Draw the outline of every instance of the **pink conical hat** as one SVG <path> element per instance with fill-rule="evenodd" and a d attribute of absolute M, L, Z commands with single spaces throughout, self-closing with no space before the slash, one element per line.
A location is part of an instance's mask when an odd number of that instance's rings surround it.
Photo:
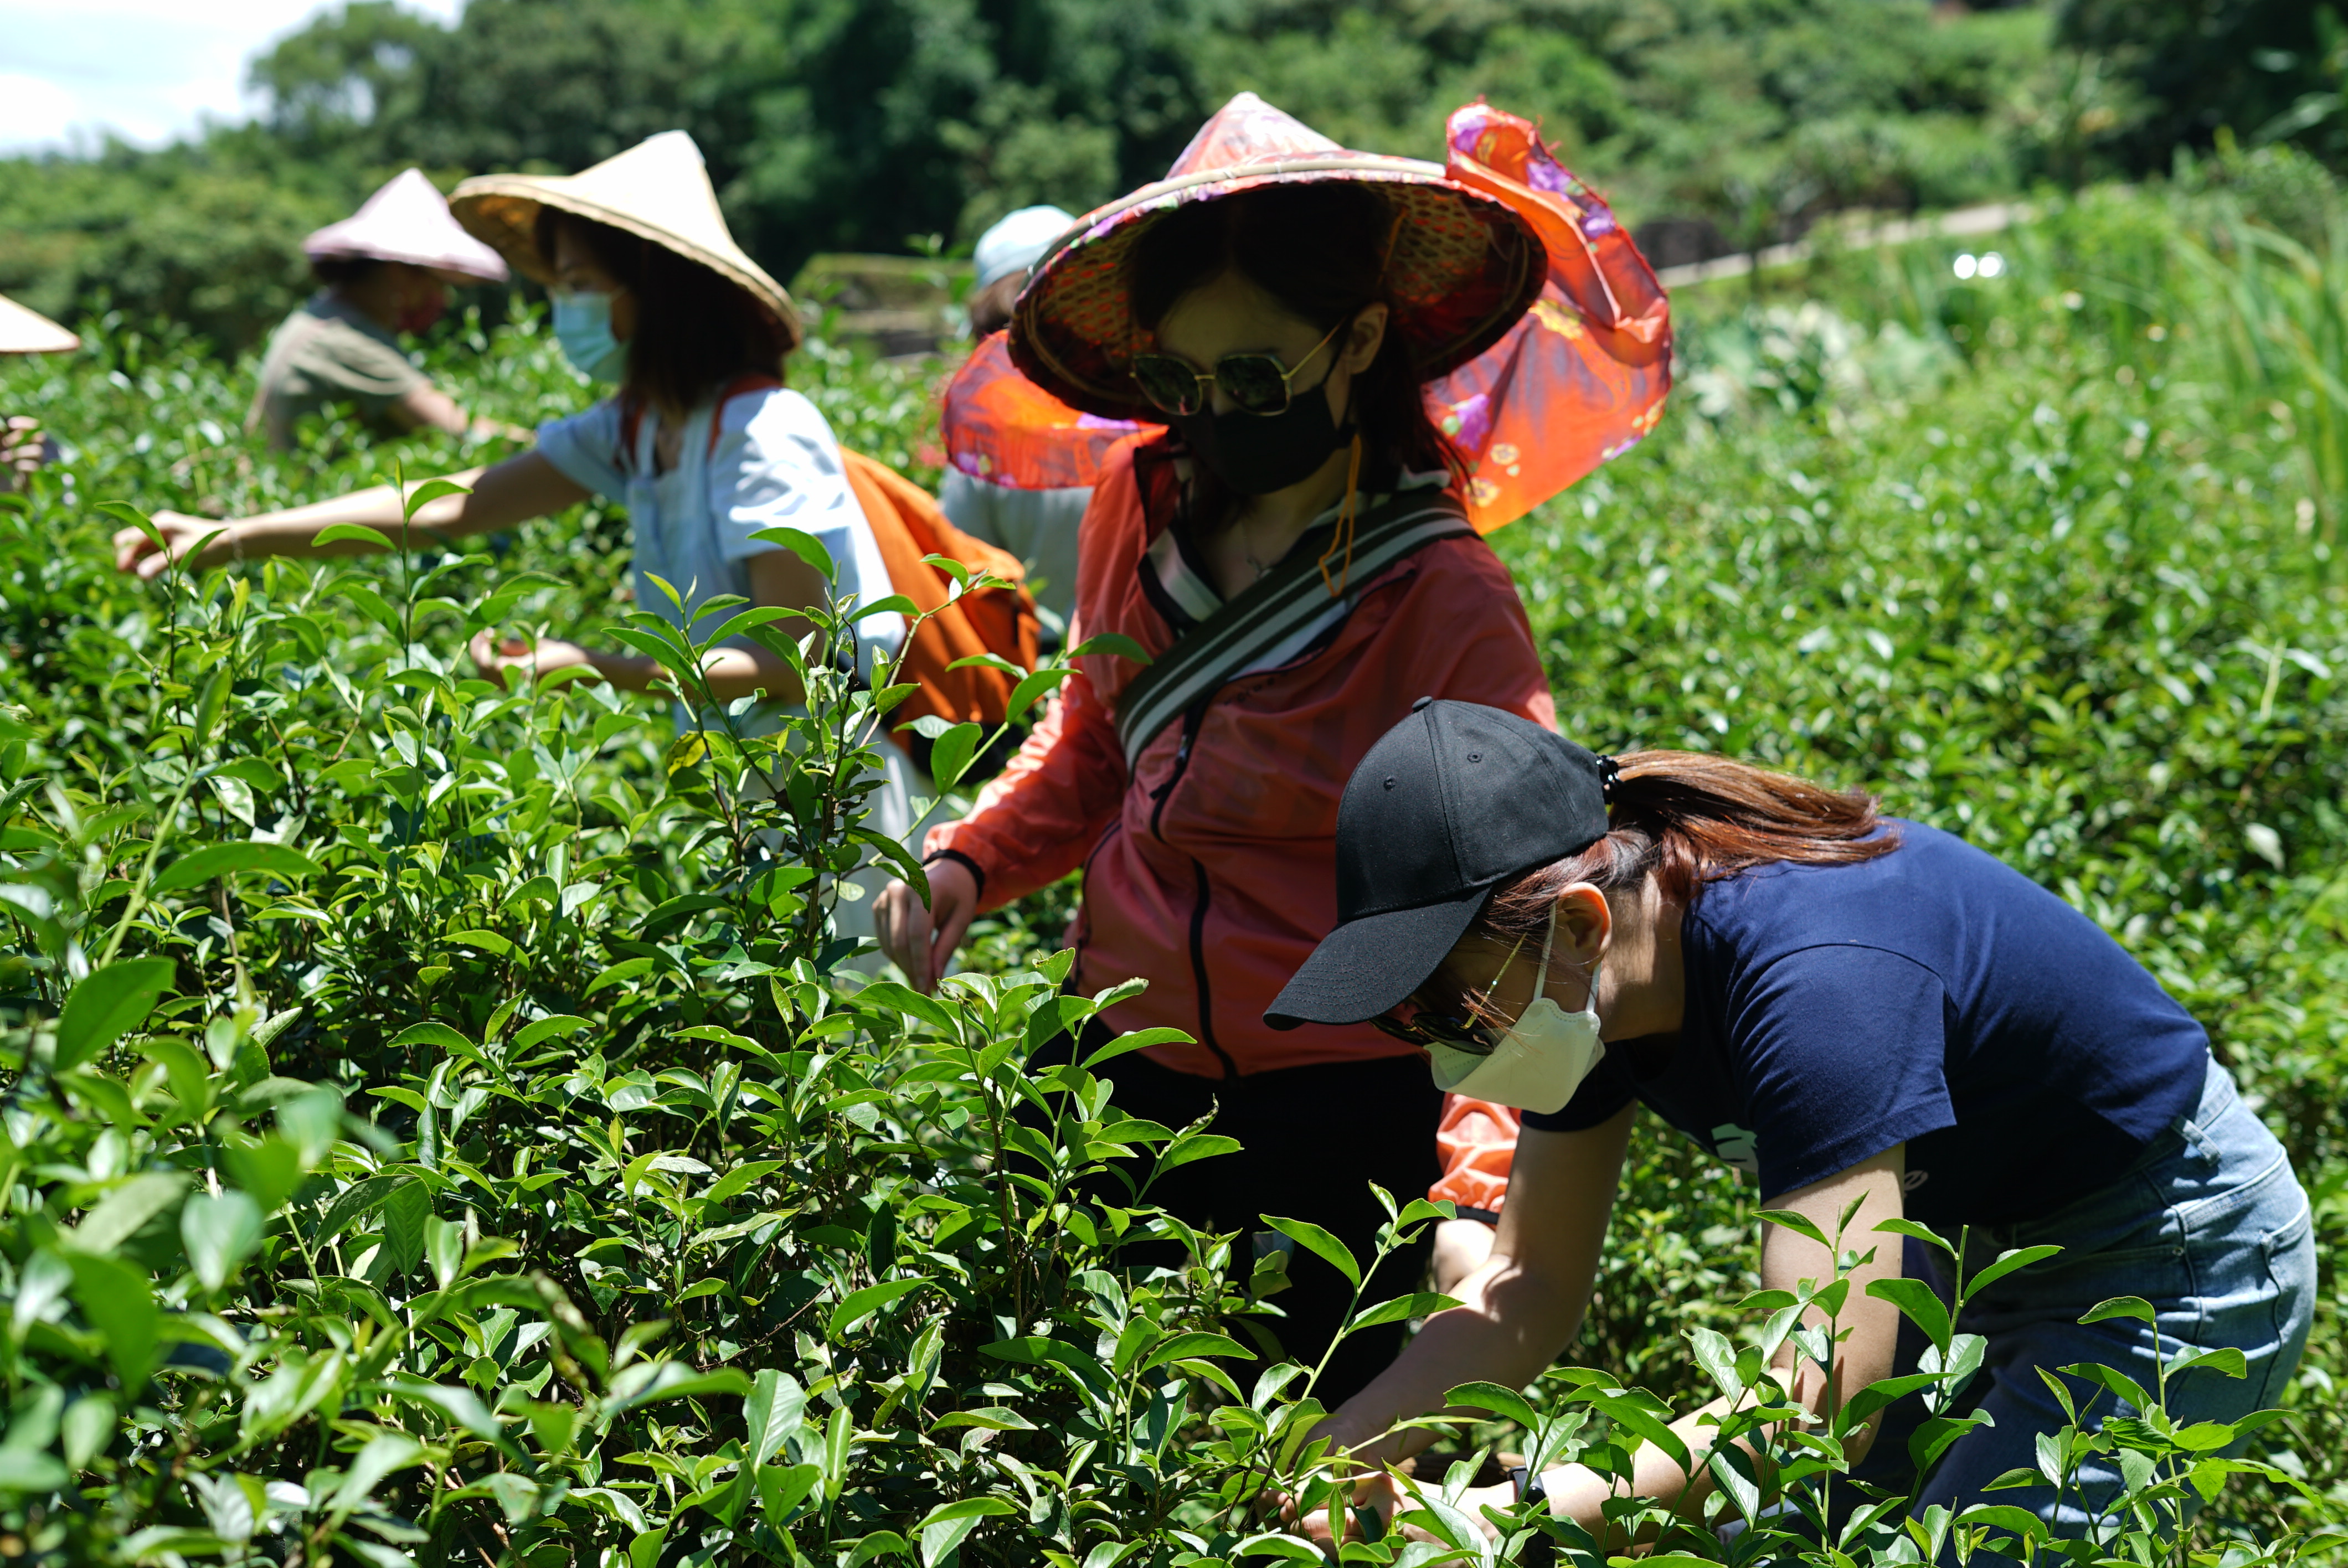
<path fill-rule="evenodd" d="M 1022 371 L 1075 408 L 1107 418 L 1155 418 L 1129 375 L 1128 360 L 1140 335 L 1132 314 L 1127 261 L 1132 247 L 1155 221 L 1175 209 L 1270 185 L 1336 181 L 1373 184 L 1395 206 L 1399 221 L 1386 272 L 1393 323 L 1425 375 L 1441 374 L 1479 354 L 1520 317 L 1542 287 L 1543 255 L 1533 227 L 1500 200 L 1452 181 L 1442 164 L 1347 150 L 1250 92 L 1236 96 L 1201 128 L 1167 177 L 1099 210 L 1076 223 L 1035 269 L 1014 310 L 1010 347 Z"/>
<path fill-rule="evenodd" d="M 1149 225 L 1175 208 L 1273 184 L 1349 179 L 1373 185 L 1395 205 L 1399 220 L 1384 284 L 1394 328 L 1410 346 L 1432 415 L 1460 449 L 1471 470 L 1463 500 L 1484 532 L 1517 518 L 1643 438 L 1658 420 L 1670 381 L 1669 306 L 1653 272 L 1605 204 L 1554 159 L 1530 123 L 1477 101 L 1450 118 L 1444 164 L 1347 150 L 1251 93 L 1241 93 L 1200 128 L 1165 178 L 1080 219 L 1036 266 L 1014 309 L 1007 356 L 958 379 L 945 432 L 950 460 L 964 471 L 1023 488 L 1070 483 L 1066 446 L 1097 469 L 1102 422 L 1158 420 L 1130 376 L 1129 356 L 1140 336 L 1132 314 L 1127 257 Z M 1014 395 L 991 384 L 1006 374 L 1034 383 L 1035 396 Z"/>
<path fill-rule="evenodd" d="M 1169 180 L 1198 173 L 1233 169 L 1251 162 L 1347 154 L 1337 143 L 1251 92 L 1241 92 L 1204 124 L 1169 169 Z"/>
<path fill-rule="evenodd" d="M 451 216 L 446 201 L 421 171 L 411 167 L 381 187 L 349 218 L 314 231 L 304 240 L 304 254 L 314 260 L 366 258 L 404 262 L 469 281 L 504 282 L 509 274 L 503 260 L 490 248 L 464 231 Z"/>

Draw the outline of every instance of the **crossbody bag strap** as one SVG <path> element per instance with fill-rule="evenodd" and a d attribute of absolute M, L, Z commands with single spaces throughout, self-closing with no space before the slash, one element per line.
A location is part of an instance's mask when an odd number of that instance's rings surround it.
<path fill-rule="evenodd" d="M 1328 610 L 1331 600 L 1314 552 L 1300 549 L 1191 630 L 1123 689 L 1117 702 L 1117 730 L 1129 773 L 1145 747 L 1173 720 Z M 1426 546 L 1446 538 L 1477 537 L 1456 498 L 1444 491 L 1423 488 L 1398 494 L 1356 519 L 1349 574 L 1358 582 Z"/>

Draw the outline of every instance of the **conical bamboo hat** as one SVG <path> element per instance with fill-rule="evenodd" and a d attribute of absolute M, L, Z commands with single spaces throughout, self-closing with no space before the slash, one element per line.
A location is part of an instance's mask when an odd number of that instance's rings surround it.
<path fill-rule="evenodd" d="M 28 354 L 69 352 L 81 346 L 77 335 L 56 323 L 0 294 L 0 354 Z"/>
<path fill-rule="evenodd" d="M 380 188 L 350 217 L 313 232 L 303 241 L 304 253 L 312 259 L 370 258 L 407 263 L 434 271 L 451 281 L 499 282 L 507 280 L 507 265 L 495 251 L 465 231 L 452 220 L 446 201 L 421 171 L 411 167 Z"/>
<path fill-rule="evenodd" d="M 1394 328 L 1409 346 L 1421 377 L 1431 380 L 1481 354 L 1522 318 L 1541 290 L 1547 260 L 1532 225 L 1496 197 L 1454 180 L 1444 164 L 1348 150 L 1252 94 L 1242 92 L 1205 123 L 1166 177 L 1074 222 L 1035 267 L 1014 310 L 1011 354 L 1024 374 L 1076 410 L 1108 419 L 1159 418 L 1132 380 L 1128 361 L 1142 335 L 1133 317 L 1127 258 L 1153 223 L 1179 208 L 1270 185 L 1346 181 L 1378 190 L 1399 219 L 1385 281 Z"/>
<path fill-rule="evenodd" d="M 539 210 L 546 206 L 638 235 L 708 268 L 747 291 L 777 314 L 793 348 L 801 339 L 801 326 L 788 292 L 737 245 L 726 224 L 699 149 L 687 132 L 674 130 L 657 134 L 627 151 L 571 176 L 487 175 L 465 180 L 449 198 L 450 211 L 468 231 L 500 252 L 518 271 L 542 283 L 553 280 L 551 261 L 538 250 L 535 232 Z"/>

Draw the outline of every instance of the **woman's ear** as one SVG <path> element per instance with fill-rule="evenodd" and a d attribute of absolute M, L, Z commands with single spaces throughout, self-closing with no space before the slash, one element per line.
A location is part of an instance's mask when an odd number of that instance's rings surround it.
<path fill-rule="evenodd" d="M 1358 374 L 1366 370 L 1375 360 L 1383 342 L 1390 316 L 1389 307 L 1384 302 L 1376 302 L 1364 307 L 1355 316 L 1342 347 L 1340 362 L 1350 374 Z"/>
<path fill-rule="evenodd" d="M 1595 963 L 1602 957 L 1612 938 L 1612 911 L 1602 893 L 1590 883 L 1578 883 L 1562 890 L 1556 897 L 1556 933 L 1551 950 L 1553 961 L 1569 959 L 1582 966 Z"/>
<path fill-rule="evenodd" d="M 632 290 L 620 286 L 610 296 L 609 319 L 612 334 L 615 341 L 623 343 L 631 341 L 634 335 L 638 319 L 638 305 Z"/>

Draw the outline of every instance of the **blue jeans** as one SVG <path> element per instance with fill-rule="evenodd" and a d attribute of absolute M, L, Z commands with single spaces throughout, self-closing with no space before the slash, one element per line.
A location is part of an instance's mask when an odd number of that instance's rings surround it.
<path fill-rule="evenodd" d="M 2311 1208 L 2281 1144 L 2239 1097 L 2230 1076 L 2212 1060 L 2198 1107 L 2153 1141 L 2117 1181 L 2038 1220 L 1972 1232 L 1966 1263 L 1976 1270 L 2007 1249 L 2053 1243 L 2065 1251 L 2008 1276 L 1966 1304 L 1955 1327 L 1986 1338 L 1985 1362 L 1957 1404 L 1992 1415 L 1996 1424 L 1960 1439 L 1925 1478 L 1915 1506 L 1944 1505 L 1953 1512 L 1986 1501 L 2033 1510 L 2065 1537 L 2082 1538 L 2121 1488 L 2116 1468 L 2093 1456 L 2057 1504 L 2052 1487 L 1983 1493 L 1985 1484 L 2011 1470 L 2036 1468 L 2035 1437 L 2061 1430 L 2067 1419 L 2037 1369 L 2095 1362 L 2121 1371 L 2148 1391 L 2157 1389 L 2155 1327 L 2129 1317 L 2081 1326 L 2078 1319 L 2104 1299 L 2139 1296 L 2157 1309 L 2158 1354 L 2231 1347 L 2242 1351 L 2250 1375 L 2236 1380 L 2211 1369 L 2188 1372 L 2170 1382 L 2167 1402 L 2176 1421 L 2230 1421 L 2278 1402 L 2298 1365 L 2309 1331 L 2317 1279 Z M 1899 1489 L 1911 1481 L 1907 1439 L 1925 1415 L 1921 1398 L 1894 1405 L 1856 1478 Z M 2096 1386 L 2064 1378 L 2089 1426 L 2132 1410 Z M 1949 1298 L 1945 1257 L 1910 1242 L 1906 1266 Z M 1902 1334 L 1900 1372 L 1912 1371 L 1924 1341 L 1910 1328 Z M 2006 1561 L 1976 1553 L 1975 1563 Z"/>

